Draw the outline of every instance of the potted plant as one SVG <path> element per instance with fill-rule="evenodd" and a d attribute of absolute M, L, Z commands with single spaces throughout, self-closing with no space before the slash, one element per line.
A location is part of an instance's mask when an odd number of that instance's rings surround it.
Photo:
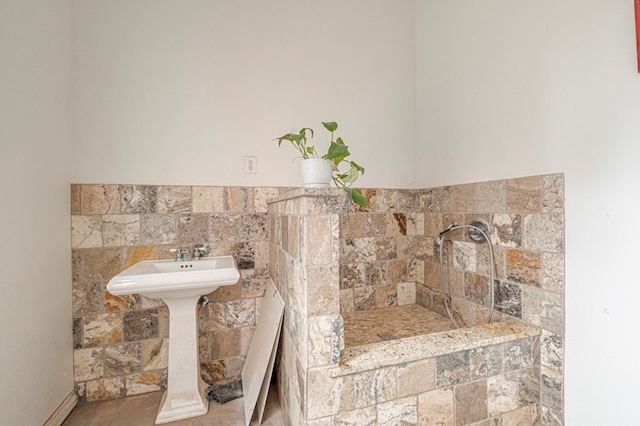
<path fill-rule="evenodd" d="M 327 187 L 332 179 L 336 186 L 350 193 L 353 202 L 362 207 L 367 207 L 368 199 L 360 189 L 350 187 L 365 171 L 363 167 L 352 161 L 345 159 L 351 155 L 341 136 L 334 139 L 334 134 L 338 127 L 337 122 L 322 122 L 325 129 L 329 131 L 331 135 L 329 147 L 325 155 L 320 156 L 314 145 L 309 145 L 307 140 L 313 138 L 314 132 L 311 128 L 303 128 L 297 133 L 288 133 L 276 139 L 280 147 L 283 141 L 289 141 L 300 154 L 303 160 L 301 166 L 303 173 L 317 167 L 326 167 L 321 173 L 326 176 L 326 183 L 320 181 L 316 178 L 311 178 L 311 181 L 305 182 L 305 187 Z M 344 164 L 350 167 L 345 171 L 340 171 L 340 166 Z"/>

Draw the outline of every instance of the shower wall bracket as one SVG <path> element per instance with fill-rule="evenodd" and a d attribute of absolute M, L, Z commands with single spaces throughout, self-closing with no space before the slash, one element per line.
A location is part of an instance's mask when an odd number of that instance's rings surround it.
<path fill-rule="evenodd" d="M 469 237 L 476 243 L 483 243 L 485 240 L 484 236 L 477 230 L 480 230 L 485 233 L 487 237 L 489 237 L 491 233 L 491 228 L 488 222 L 481 218 L 476 218 L 469 224 L 468 233 Z M 487 241 L 489 242 L 488 238 Z"/>

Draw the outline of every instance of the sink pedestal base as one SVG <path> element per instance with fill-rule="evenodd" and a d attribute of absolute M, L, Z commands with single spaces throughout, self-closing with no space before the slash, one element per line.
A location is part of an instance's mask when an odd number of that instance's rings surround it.
<path fill-rule="evenodd" d="M 205 391 L 206 385 L 200 375 L 197 317 L 197 305 L 200 295 L 181 298 L 171 298 L 163 299 L 169 310 L 170 320 L 169 335 L 168 386 L 161 402 L 155 423 L 160 424 L 207 414 L 209 402 L 206 397 Z"/>

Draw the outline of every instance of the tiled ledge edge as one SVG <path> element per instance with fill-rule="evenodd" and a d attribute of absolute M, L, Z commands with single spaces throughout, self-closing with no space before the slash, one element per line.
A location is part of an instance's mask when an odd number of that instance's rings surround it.
<path fill-rule="evenodd" d="M 396 365 L 474 348 L 482 347 L 540 335 L 542 329 L 526 324 L 513 321 L 505 321 L 425 335 L 366 345 L 346 349 L 338 366 L 329 370 L 330 377 L 338 377 L 389 366 Z"/>

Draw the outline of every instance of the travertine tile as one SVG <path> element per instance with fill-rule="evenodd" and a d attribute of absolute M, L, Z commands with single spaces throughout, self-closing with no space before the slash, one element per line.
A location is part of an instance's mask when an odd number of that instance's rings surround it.
<path fill-rule="evenodd" d="M 153 260 L 158 259 L 158 251 L 156 246 L 133 246 L 135 247 L 130 247 L 125 250 L 124 261 L 123 268 L 125 269 L 143 260 Z"/>
<path fill-rule="evenodd" d="M 397 390 L 399 398 L 412 395 L 417 395 L 435 389 L 436 365 L 434 359 L 426 359 L 397 366 Z"/>
<path fill-rule="evenodd" d="M 187 186 L 158 186 L 157 193 L 157 213 L 188 213 L 192 212 L 192 198 L 191 187 Z"/>
<path fill-rule="evenodd" d="M 176 216 L 167 214 L 160 214 L 156 215 L 141 215 L 141 242 L 143 245 L 164 244 L 171 244 L 176 242 L 177 236 L 177 220 Z"/>
<path fill-rule="evenodd" d="M 340 289 L 347 289 L 356 287 L 360 287 L 365 285 L 365 263 L 350 263 L 346 264 L 340 264 Z"/>
<path fill-rule="evenodd" d="M 523 318 L 523 293 L 522 289 L 519 285 L 506 282 L 496 282 L 494 287 L 495 307 L 497 311 L 511 316 L 517 318 Z"/>
<path fill-rule="evenodd" d="M 534 418 L 531 414 L 531 407 L 523 407 L 513 411 L 506 413 L 502 414 L 502 425 L 526 425 L 533 424 Z"/>
<path fill-rule="evenodd" d="M 162 390 L 166 388 L 166 380 L 161 372 L 157 371 L 150 371 L 148 372 L 144 372 L 132 374 L 126 377 L 126 394 L 127 396 Z"/>
<path fill-rule="evenodd" d="M 310 368 L 324 366 L 332 364 L 332 325 L 333 317 L 329 315 L 313 316 L 309 318 L 308 363 Z"/>
<path fill-rule="evenodd" d="M 341 262 L 346 263 L 371 262 L 375 260 L 376 247 L 374 238 L 356 238 L 354 239 L 345 239 L 341 240 L 340 252 L 342 257 Z"/>
<path fill-rule="evenodd" d="M 75 349 L 73 353 L 74 365 L 74 380 L 78 382 L 95 379 L 103 376 L 104 372 L 104 350 L 101 348 L 89 348 L 87 349 Z"/>
<path fill-rule="evenodd" d="M 493 345 L 479 348 L 471 349 L 469 352 L 470 372 L 472 380 L 494 376 L 500 373 L 502 369 L 503 354 L 500 346 Z"/>
<path fill-rule="evenodd" d="M 397 394 L 396 385 L 397 387 L 396 370 L 395 366 L 394 367 L 382 368 L 357 374 L 354 377 L 354 402 L 356 408 L 361 408 L 380 403 L 393 400 L 397 398 Z"/>
<path fill-rule="evenodd" d="M 121 397 L 126 394 L 126 389 L 124 383 L 124 379 L 121 377 L 115 377 L 113 378 L 109 378 L 93 380 L 86 382 L 86 401 L 88 402 L 101 400 Z"/>
<path fill-rule="evenodd" d="M 500 375 L 492 376 L 487 379 L 487 404 L 488 416 L 492 417 L 504 413 L 515 410 L 519 407 L 518 400 L 518 385 L 517 374 L 512 372 Z"/>
<path fill-rule="evenodd" d="M 397 289 L 396 285 L 392 284 L 390 285 L 381 285 L 376 288 L 376 305 L 377 309 L 382 308 L 397 306 Z"/>
<path fill-rule="evenodd" d="M 418 425 L 417 398 L 415 396 L 392 400 L 378 405 L 378 425 L 382 426 L 413 425 Z"/>
<path fill-rule="evenodd" d="M 376 426 L 378 423 L 376 406 L 371 406 L 360 409 L 337 414 L 333 419 L 332 426 Z"/>
<path fill-rule="evenodd" d="M 474 382 L 466 383 L 456 386 L 454 394 L 456 422 L 457 425 L 464 425 L 480 421 L 488 417 L 487 380 L 481 380 Z"/>
<path fill-rule="evenodd" d="M 503 370 L 506 372 L 525 368 L 533 366 L 534 354 L 533 354 L 535 347 L 532 341 L 528 339 L 520 339 L 508 343 L 504 345 L 503 366 Z"/>
<path fill-rule="evenodd" d="M 73 215 L 71 218 L 71 240 L 72 248 L 83 248 L 102 247 L 102 220 L 100 215 Z"/>
<path fill-rule="evenodd" d="M 256 318 L 255 299 L 244 299 L 242 300 L 234 300 L 226 303 L 226 325 L 230 328 L 236 328 L 246 326 L 252 326 L 256 325 Z"/>
<path fill-rule="evenodd" d="M 307 394 L 308 419 L 315 419 L 337 414 L 341 412 L 350 411 L 354 409 L 354 385 L 352 376 L 333 378 L 328 377 L 325 369 L 308 370 L 308 383 L 313 383 L 313 386 L 309 386 Z"/>
<path fill-rule="evenodd" d="M 83 317 L 83 335 L 84 339 L 83 344 L 84 347 L 94 347 L 106 344 L 116 343 L 122 341 L 122 319 L 119 313 L 106 313 L 108 314 L 88 315 Z"/>
<path fill-rule="evenodd" d="M 102 284 L 98 282 L 77 282 L 72 284 L 72 310 L 74 317 L 93 314 L 98 314 L 102 312 L 101 298 L 102 294 Z"/>
<path fill-rule="evenodd" d="M 120 197 L 121 207 L 120 213 L 125 214 L 152 214 L 157 212 L 157 186 L 145 185 L 122 185 L 118 187 Z"/>
<path fill-rule="evenodd" d="M 523 236 L 522 223 L 522 217 L 518 214 L 494 214 L 492 221 L 493 231 L 491 235 L 492 244 L 503 247 L 520 248 L 522 245 Z"/>
<path fill-rule="evenodd" d="M 376 309 L 377 305 L 376 295 L 375 288 L 370 286 L 365 287 L 358 287 L 353 290 L 354 298 L 354 302 L 355 310 L 358 311 L 369 310 Z"/>
<path fill-rule="evenodd" d="M 404 283 L 397 283 L 397 293 L 398 305 L 408 305 L 416 303 L 416 287 L 415 282 L 408 282 Z"/>
<path fill-rule="evenodd" d="M 424 213 L 411 213 L 406 215 L 406 235 L 415 236 L 425 236 L 425 230 L 424 223 L 425 225 Z"/>
<path fill-rule="evenodd" d="M 209 225 L 210 215 L 202 214 L 181 214 L 177 216 L 177 230 L 175 243 L 192 248 L 195 244 L 207 242 L 210 234 Z"/>
<path fill-rule="evenodd" d="M 192 189 L 192 205 L 193 213 L 221 213 L 225 211 L 224 198 L 225 200 L 225 192 L 224 187 L 208 187 L 194 186 Z"/>
<path fill-rule="evenodd" d="M 540 369 L 538 365 L 517 371 L 518 379 L 518 390 L 517 394 L 519 406 L 535 404 L 540 403 Z"/>
<path fill-rule="evenodd" d="M 139 244 L 140 240 L 140 219 L 139 215 L 103 215 L 102 231 L 103 243 L 104 247 L 133 246 Z"/>
<path fill-rule="evenodd" d="M 421 394 L 418 398 L 418 410 L 419 424 L 424 425 L 454 425 L 454 401 L 453 388 L 451 388 L 438 389 Z"/>
<path fill-rule="evenodd" d="M 406 217 L 405 213 L 396 212 L 391 214 L 392 220 L 387 220 L 387 227 L 386 236 L 393 236 L 406 235 L 407 233 Z"/>
<path fill-rule="evenodd" d="M 466 184 L 462 185 L 457 185 L 452 188 L 452 210 L 456 212 L 468 212 L 476 210 L 476 184 Z"/>
<path fill-rule="evenodd" d="M 70 199 L 71 203 L 70 207 L 71 215 L 81 215 L 81 189 L 82 185 L 76 184 L 70 184 Z"/>
<path fill-rule="evenodd" d="M 154 309 L 149 310 L 139 311 L 129 311 L 124 313 L 122 323 L 123 321 L 124 341 L 131 342 L 151 338 L 155 338 L 159 337 L 158 332 L 158 312 Z"/>
<path fill-rule="evenodd" d="M 541 276 L 542 262 L 542 257 L 539 252 L 511 249 L 506 249 L 506 279 L 512 282 L 540 287 L 542 280 Z"/>
<path fill-rule="evenodd" d="M 562 374 L 552 369 L 545 367 L 541 367 L 540 383 L 541 395 L 541 403 L 553 410 L 558 411 L 562 411 L 564 404 L 563 397 L 564 387 Z"/>
<path fill-rule="evenodd" d="M 463 269 L 470 272 L 477 272 L 477 260 L 476 243 L 472 243 L 453 241 L 453 266 L 460 269 Z"/>
<path fill-rule="evenodd" d="M 524 217 L 523 245 L 525 249 L 531 250 L 555 252 L 562 252 L 564 249 L 564 216 L 561 214 L 529 214 Z"/>
<path fill-rule="evenodd" d="M 136 343 L 131 343 L 116 345 L 112 345 L 105 347 L 105 354 L 104 363 L 105 375 L 110 376 L 119 376 L 123 374 L 130 374 L 140 370 L 141 366 L 141 357 L 142 347 L 140 342 L 134 342 Z"/>
<path fill-rule="evenodd" d="M 149 371 L 162 369 L 166 369 L 168 366 L 168 358 L 169 338 L 157 338 L 155 339 L 149 339 L 142 341 L 141 356 L 141 363 L 143 371 Z"/>
<path fill-rule="evenodd" d="M 279 194 L 279 189 L 270 187 L 253 187 L 254 193 L 254 211 L 257 213 L 267 213 L 268 209 L 268 201 L 278 196 Z"/>
<path fill-rule="evenodd" d="M 496 181 L 477 183 L 476 186 L 476 207 L 479 212 L 502 212 L 506 211 L 506 182 L 499 180 L 501 181 Z"/>
<path fill-rule="evenodd" d="M 253 211 L 254 207 L 254 193 L 253 191 L 243 187 L 225 187 L 225 212 L 241 213 Z"/>
<path fill-rule="evenodd" d="M 470 372 L 469 351 L 463 351 L 440 356 L 436 358 L 436 387 L 441 388 L 469 381 L 470 377 Z"/>
<path fill-rule="evenodd" d="M 542 203 L 542 176 L 533 176 L 507 180 L 506 197 L 507 212 L 540 212 Z"/>
<path fill-rule="evenodd" d="M 524 288 L 522 295 L 523 312 L 522 317 L 527 322 L 541 327 L 547 330 L 560 334 L 564 332 L 564 298 L 562 294 L 554 293 L 535 288 Z"/>
<path fill-rule="evenodd" d="M 563 293 L 565 284 L 565 270 L 564 253 L 542 253 L 542 287 L 547 290 Z"/>
<path fill-rule="evenodd" d="M 80 188 L 80 213 L 85 215 L 98 214 L 119 214 L 121 209 L 120 198 L 117 185 L 82 185 Z"/>
<path fill-rule="evenodd" d="M 552 175 L 543 175 L 543 192 L 542 199 L 543 211 L 549 213 L 559 213 L 564 212 L 565 196 L 565 189 L 564 174 L 554 174 Z"/>
<path fill-rule="evenodd" d="M 564 344 L 562 336 L 543 330 L 541 337 L 541 366 L 549 367 L 561 372 L 564 364 Z"/>

